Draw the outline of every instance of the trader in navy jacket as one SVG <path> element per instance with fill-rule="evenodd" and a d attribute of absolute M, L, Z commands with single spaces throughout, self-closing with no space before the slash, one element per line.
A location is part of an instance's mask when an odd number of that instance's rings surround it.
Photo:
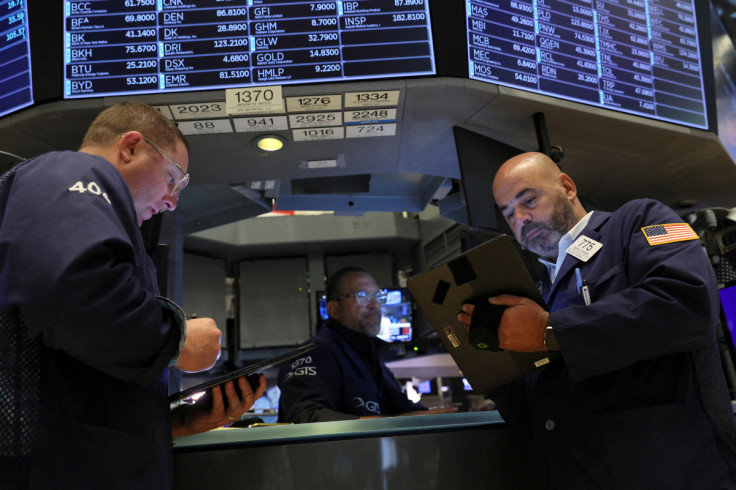
<path fill-rule="evenodd" d="M 530 300 L 506 294 L 488 299 L 492 303 L 506 306 L 499 329 L 500 348 L 521 352 L 560 350 L 563 359 L 505 387 L 505 393 L 495 396 L 503 416 L 512 425 L 529 430 L 535 442 L 549 489 L 736 489 L 736 426 L 717 349 L 715 333 L 719 309 L 714 272 L 696 234 L 666 206 L 649 199 L 633 200 L 614 212 L 586 212 L 579 201 L 575 183 L 544 154 L 526 153 L 506 161 L 494 176 L 493 194 L 517 240 L 548 267 L 541 284 L 549 313 Z M 464 305 L 458 319 L 469 326 L 473 305 Z"/>
<path fill-rule="evenodd" d="M 279 403 L 279 421 L 297 423 L 347 420 L 381 416 L 410 415 L 453 412 L 455 408 L 427 410 L 422 404 L 410 401 L 402 391 L 399 383 L 380 357 L 386 342 L 376 337 L 380 329 L 384 295 L 371 275 L 358 267 L 346 267 L 336 272 L 328 279 L 326 288 L 328 319 L 324 328 L 308 341 L 318 345 L 315 349 L 280 369 L 278 379 L 281 395 Z"/>
<path fill-rule="evenodd" d="M 155 266 L 146 251 L 138 226 L 157 212 L 175 209 L 179 192 L 188 182 L 188 148 L 180 131 L 155 108 L 127 101 L 104 110 L 91 125 L 79 151 L 52 152 L 27 160 L 0 176 L 0 489 L 164 489 L 172 487 L 172 436 L 190 434 L 221 426 L 241 416 L 265 390 L 265 378 L 254 395 L 244 378 L 238 381 L 244 397 L 238 397 L 231 383 L 226 386 L 227 411 L 219 387 L 211 410 L 187 406 L 170 413 L 167 385 L 167 368 L 172 365 L 191 372 L 212 366 L 220 352 L 220 332 L 211 319 L 186 320 L 180 308 L 159 294 Z"/>

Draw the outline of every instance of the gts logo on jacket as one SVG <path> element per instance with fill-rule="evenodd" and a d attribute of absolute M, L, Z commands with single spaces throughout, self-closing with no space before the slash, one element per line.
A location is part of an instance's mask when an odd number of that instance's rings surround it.
<path fill-rule="evenodd" d="M 381 412 L 379 403 L 374 401 L 365 401 L 360 397 L 354 397 L 353 400 L 353 406 L 358 409 L 363 408 L 367 411 L 373 413 L 380 414 Z"/>
<path fill-rule="evenodd" d="M 284 383 L 290 379 L 294 376 L 317 376 L 317 366 L 303 366 L 292 370 L 285 376 Z"/>

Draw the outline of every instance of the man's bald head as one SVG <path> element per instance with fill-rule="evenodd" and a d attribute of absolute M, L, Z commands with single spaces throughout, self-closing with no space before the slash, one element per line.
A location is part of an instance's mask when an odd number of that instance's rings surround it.
<path fill-rule="evenodd" d="M 527 152 L 511 158 L 502 164 L 495 176 L 493 184 L 494 194 L 498 183 L 505 182 L 520 174 L 535 175 L 540 182 L 554 182 L 562 172 L 557 165 L 547 155 L 537 152 Z"/>

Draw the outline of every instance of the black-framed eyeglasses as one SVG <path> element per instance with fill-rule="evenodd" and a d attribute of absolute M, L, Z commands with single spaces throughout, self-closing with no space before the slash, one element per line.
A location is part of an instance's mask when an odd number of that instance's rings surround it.
<path fill-rule="evenodd" d="M 190 179 L 190 175 L 184 169 L 162 150 L 159 146 L 149 139 L 143 135 L 143 140 L 152 147 L 163 156 L 180 171 L 183 175 L 183 177 L 177 181 L 173 182 L 173 187 L 171 191 L 171 195 L 175 196 L 179 194 L 180 191 L 188 185 Z M 123 133 L 120 137 L 124 137 L 127 133 Z"/>
<path fill-rule="evenodd" d="M 387 295 L 385 290 L 379 290 L 374 292 L 370 292 L 365 290 L 359 290 L 339 297 L 334 301 L 340 301 L 351 296 L 355 298 L 358 305 L 363 306 L 369 305 L 374 298 L 377 301 L 381 304 L 385 304 L 387 300 Z"/>

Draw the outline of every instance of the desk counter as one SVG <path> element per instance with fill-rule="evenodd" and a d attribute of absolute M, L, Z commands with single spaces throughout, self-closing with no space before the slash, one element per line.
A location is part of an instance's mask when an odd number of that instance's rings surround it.
<path fill-rule="evenodd" d="M 438 489 L 471 488 L 524 490 L 542 488 L 539 476 L 528 463 L 532 460 L 530 445 L 507 427 L 496 411 L 387 418 L 218 430 L 179 439 L 175 445 L 175 490 L 186 490 L 220 488 L 245 488 L 263 490 L 301 490 Z"/>

